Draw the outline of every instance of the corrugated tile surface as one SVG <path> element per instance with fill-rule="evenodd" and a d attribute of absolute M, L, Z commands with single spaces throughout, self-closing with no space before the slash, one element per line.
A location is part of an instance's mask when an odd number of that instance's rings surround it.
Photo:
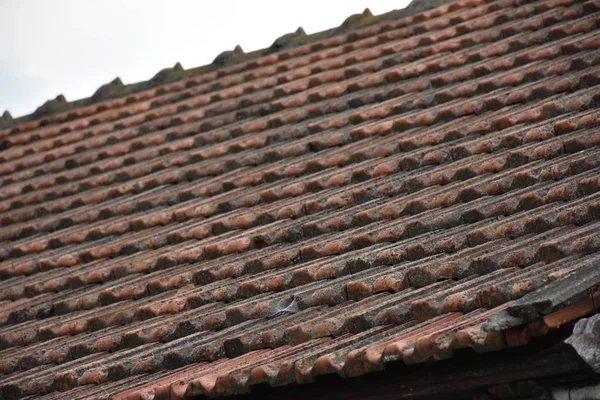
<path fill-rule="evenodd" d="M 4 398 L 59 399 L 177 399 L 195 395 L 224 395 L 248 392 L 254 384 L 308 383 L 324 373 L 349 377 L 379 370 L 395 359 L 410 363 L 448 358 L 459 347 L 488 351 L 522 343 L 509 332 L 483 329 L 486 322 L 525 295 L 574 273 L 600 264 L 600 3 L 596 0 L 461 0 L 405 18 L 374 24 L 313 43 L 293 47 L 189 79 L 0 130 L 4 148 L 0 153 L 0 279 L 0 396 Z"/>

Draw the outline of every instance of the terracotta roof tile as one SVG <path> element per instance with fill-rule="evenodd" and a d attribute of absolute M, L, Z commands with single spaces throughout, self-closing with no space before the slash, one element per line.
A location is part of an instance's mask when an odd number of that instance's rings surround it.
<path fill-rule="evenodd" d="M 2 120 L 0 162 L 0 276 L 3 288 L 0 294 L 0 392 L 4 398 L 68 399 L 89 398 L 134 399 L 243 394 L 262 382 L 274 386 L 310 382 L 323 373 L 349 377 L 380 370 L 395 360 L 408 364 L 448 358 L 460 348 L 489 351 L 520 345 L 593 311 L 589 301 L 576 297 L 598 282 L 589 271 L 598 268 L 600 199 L 599 68 L 599 1 L 545 0 L 528 2 L 463 0 L 411 15 L 391 14 L 381 19 L 367 13 L 353 16 L 338 29 L 327 34 L 286 36 L 262 52 L 247 54 L 239 49 L 220 56 L 212 66 L 186 71 L 179 66 L 164 70 L 145 85 L 110 84 L 86 101 L 66 103 L 60 98 L 43 106 L 32 117 Z M 512 327 L 504 315 L 515 312 L 522 324 Z"/>

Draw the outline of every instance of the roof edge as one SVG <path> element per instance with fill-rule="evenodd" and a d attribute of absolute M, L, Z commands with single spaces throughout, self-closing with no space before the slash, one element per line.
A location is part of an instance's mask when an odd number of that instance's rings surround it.
<path fill-rule="evenodd" d="M 5 129 L 26 122 L 87 106 L 103 101 L 132 94 L 168 83 L 197 76 L 217 70 L 224 67 L 252 60 L 281 50 L 303 45 L 385 21 L 406 17 L 455 1 L 453 0 L 413 0 L 406 8 L 394 10 L 378 15 L 373 15 L 367 7 L 362 13 L 349 16 L 340 26 L 308 35 L 307 35 L 301 26 L 294 32 L 285 34 L 275 40 L 271 46 L 247 53 L 238 45 L 235 49 L 222 52 L 215 59 L 213 63 L 185 70 L 180 63 L 176 63 L 174 67 L 162 69 L 152 78 L 146 81 L 128 84 L 124 84 L 119 77 L 97 89 L 94 94 L 89 97 L 68 102 L 64 95 L 60 94 L 53 100 L 49 100 L 40 106 L 32 113 L 14 118 L 7 109 L 0 117 L 0 129 Z"/>
<path fill-rule="evenodd" d="M 589 298 L 591 294 L 590 289 L 597 286 L 600 282 L 600 261 L 596 260 L 588 266 L 572 272 L 566 276 L 530 293 L 515 301 L 505 310 L 489 318 L 484 325 L 484 331 L 501 331 L 539 319 L 561 308 Z"/>

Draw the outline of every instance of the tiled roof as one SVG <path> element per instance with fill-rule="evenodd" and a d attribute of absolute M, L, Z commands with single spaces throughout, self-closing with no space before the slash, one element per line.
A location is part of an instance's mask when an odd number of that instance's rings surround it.
<path fill-rule="evenodd" d="M 600 280 L 600 90 L 600 2 L 596 0 L 461 0 L 410 16 L 376 22 L 304 44 L 279 48 L 205 73 L 57 113 L 15 121 L 1 131 L 0 174 L 0 279 L 0 397 L 42 399 L 106 398 L 131 399 L 245 393 L 260 382 L 276 386 L 313 381 L 318 375 L 333 374 L 350 377 L 384 369 L 386 363 L 399 360 L 409 364 L 452 357 L 454 350 L 467 347 L 486 352 L 518 345 L 592 312 L 600 292 L 585 293 Z"/>

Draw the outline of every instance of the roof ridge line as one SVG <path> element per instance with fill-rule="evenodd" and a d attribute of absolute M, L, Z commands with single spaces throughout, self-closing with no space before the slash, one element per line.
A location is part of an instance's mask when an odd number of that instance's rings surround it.
<path fill-rule="evenodd" d="M 397 9 L 378 15 L 373 15 L 367 7 L 362 13 L 350 15 L 340 26 L 307 35 L 302 27 L 293 32 L 285 34 L 276 39 L 271 46 L 247 53 L 238 45 L 232 50 L 225 50 L 217 56 L 212 63 L 192 68 L 186 70 L 178 61 L 172 68 L 164 68 L 149 80 L 126 84 L 118 77 L 100 87 L 89 97 L 71 101 L 67 101 L 64 95 L 60 94 L 54 99 L 48 100 L 31 113 L 15 118 L 7 109 L 0 117 L 0 129 L 4 129 L 45 117 L 87 106 L 103 101 L 136 93 L 154 88 L 164 84 L 190 78 L 214 71 L 225 67 L 252 60 L 278 51 L 318 41 L 388 20 L 403 18 L 455 1 L 456 0 L 413 0 L 408 6 L 402 9 Z"/>

